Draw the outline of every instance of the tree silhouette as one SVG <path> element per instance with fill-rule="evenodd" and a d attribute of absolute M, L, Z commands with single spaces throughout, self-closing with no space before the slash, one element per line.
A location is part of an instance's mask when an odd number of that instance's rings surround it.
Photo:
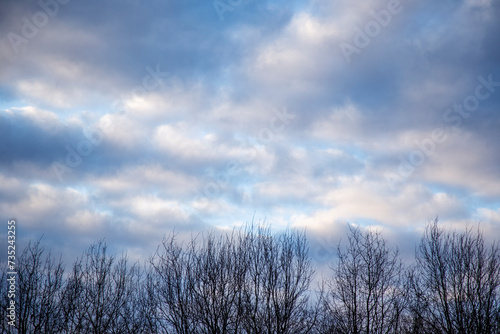
<path fill-rule="evenodd" d="M 371 230 L 363 232 L 358 228 L 350 227 L 350 233 L 348 237 L 348 244 L 345 249 L 338 245 L 338 264 L 332 268 L 334 274 L 330 286 L 330 295 L 325 306 L 331 317 L 330 333 L 401 333 L 402 327 L 403 313 L 406 307 L 406 297 L 404 283 L 404 267 L 402 262 L 399 258 L 397 250 L 391 252 L 380 233 Z"/>
<path fill-rule="evenodd" d="M 452 232 L 445 232 L 440 229 L 436 220 L 427 227 L 418 249 L 416 260 L 416 267 L 410 278 L 412 285 L 415 318 L 419 319 L 421 330 L 426 332 L 445 333 L 500 333 L 500 250 L 497 242 L 487 248 L 481 231 L 474 232 L 469 226 L 463 233 Z"/>
<path fill-rule="evenodd" d="M 331 280 L 321 282 L 320 292 L 313 291 L 311 286 L 315 272 L 308 253 L 308 243 L 304 233 L 289 231 L 275 234 L 267 227 L 250 226 L 230 233 L 204 233 L 183 243 L 173 234 L 167 235 L 151 258 L 143 266 L 129 264 L 126 256 L 109 255 L 105 241 L 97 241 L 74 263 L 71 270 L 65 274 L 63 263 L 42 247 L 40 240 L 29 243 L 17 260 L 18 286 L 16 293 L 17 321 L 13 327 L 4 319 L 0 326 L 2 333 L 130 333 L 223 334 L 227 333 L 256 334 L 358 333 L 369 334 L 395 333 L 416 334 L 480 333 L 493 334 L 500 333 L 500 249 L 497 242 L 487 246 L 480 231 L 469 227 L 463 232 L 448 232 L 439 228 L 437 221 L 428 225 L 417 249 L 415 263 L 405 268 L 396 249 L 390 249 L 380 232 L 350 226 L 346 246 L 338 245 L 338 262 L 331 267 Z M 5 270 L 0 273 L 3 283 L 0 287 L 0 308 L 5 316 L 9 301 Z"/>
<path fill-rule="evenodd" d="M 16 294 L 17 319 L 15 327 L 7 326 L 6 321 L 2 321 L 2 333 L 59 333 L 63 331 L 64 326 L 61 303 L 64 285 L 64 268 L 61 259 L 57 260 L 49 253 L 45 255 L 45 249 L 40 244 L 40 239 L 35 242 L 30 241 L 17 260 L 17 275 L 16 279 L 18 287 Z M 2 290 L 2 308 L 3 314 L 7 314 L 6 310 L 8 301 L 7 290 Z M 2 286 L 6 281 L 6 273 L 2 272 Z"/>
<path fill-rule="evenodd" d="M 151 303 L 157 305 L 156 323 L 162 332 L 187 333 L 309 333 L 314 326 L 314 310 L 309 309 L 308 298 L 308 289 L 313 273 L 307 254 L 307 244 L 304 235 L 286 233 L 278 237 L 273 236 L 268 229 L 255 229 L 251 227 L 243 233 L 234 232 L 229 235 L 217 236 L 213 234 L 202 235 L 200 245 L 195 238 L 187 246 L 176 242 L 173 235 L 166 238 L 150 262 L 153 269 L 148 278 L 149 296 Z"/>
<path fill-rule="evenodd" d="M 96 334 L 107 333 L 141 333 L 141 318 L 137 311 L 139 305 L 137 292 L 139 287 L 139 269 L 138 265 L 128 266 L 126 257 L 121 257 L 117 262 L 114 256 L 107 255 L 107 244 L 103 241 L 99 241 L 91 246 L 81 259 L 75 263 L 65 291 L 65 315 L 68 326 L 67 330 L 72 333 L 92 333 Z"/>

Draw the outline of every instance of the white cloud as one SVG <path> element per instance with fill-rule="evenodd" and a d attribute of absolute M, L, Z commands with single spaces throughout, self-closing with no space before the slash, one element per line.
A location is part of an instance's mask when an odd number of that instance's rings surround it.
<path fill-rule="evenodd" d="M 362 126 L 363 120 L 362 114 L 356 106 L 350 103 L 343 106 L 332 108 L 325 117 L 325 119 L 319 119 L 314 123 L 312 125 L 310 129 L 312 136 L 318 137 L 324 139 L 341 141 L 348 140 L 353 143 L 368 139 L 363 137 L 363 133 L 364 131 Z"/>
<path fill-rule="evenodd" d="M 121 206 L 124 208 L 130 208 L 131 213 L 139 217 L 144 221 L 154 224 L 167 220 L 180 220 L 184 219 L 184 214 L 180 208 L 179 202 L 172 200 L 168 200 L 160 198 L 154 195 L 147 195 L 143 196 L 135 196 L 123 199 Z"/>
<path fill-rule="evenodd" d="M 485 146 L 483 140 L 473 133 L 463 130 L 459 130 L 449 133 L 447 141 L 436 148 L 436 152 L 421 168 L 423 178 L 428 181 L 453 186 L 462 187 L 470 191 L 475 195 L 482 196 L 496 197 L 500 196 L 500 174 L 495 168 L 491 168 L 498 159 L 498 154 L 495 148 Z"/>
<path fill-rule="evenodd" d="M 7 110 L 8 113 L 19 113 L 28 118 L 38 127 L 49 134 L 53 134 L 59 131 L 63 128 L 63 125 L 56 113 L 50 111 L 44 110 L 31 106 L 27 106 L 23 107 L 13 108 Z"/>
<path fill-rule="evenodd" d="M 196 138 L 193 135 L 193 131 L 189 124 L 182 122 L 175 124 L 165 124 L 157 127 L 154 134 L 154 143 L 166 151 L 173 153 L 182 157 L 189 156 L 199 159 L 203 159 L 216 156 L 214 151 L 219 149 L 217 146 L 217 135 L 213 133 L 207 133 Z"/>
<path fill-rule="evenodd" d="M 363 221 L 367 220 L 384 224 L 395 227 L 410 226 L 417 223 L 424 223 L 438 215 L 448 219 L 463 215 L 466 211 L 464 204 L 452 194 L 442 193 L 433 193 L 425 187 L 417 185 L 406 185 L 400 193 L 393 194 L 381 191 L 383 187 L 381 184 L 364 179 L 358 178 L 347 179 L 335 189 L 327 190 L 321 199 L 321 203 L 325 209 L 318 210 L 315 214 L 309 217 L 303 217 L 304 225 L 316 224 L 320 226 L 339 221 L 348 221 L 354 223 L 359 220 Z M 295 224 L 302 224 L 297 220 Z"/>
<path fill-rule="evenodd" d="M 60 221 L 61 217 L 65 217 L 65 215 L 73 210 L 81 208 L 88 204 L 88 198 L 83 194 L 73 189 L 59 189 L 45 183 L 34 183 L 29 186 L 24 195 L 19 201 L 12 203 L 1 203 L 2 212 L 9 212 L 9 214 L 23 221 L 23 225 L 27 228 L 40 228 L 44 227 L 48 228 Z"/>
<path fill-rule="evenodd" d="M 122 113 L 108 113 L 100 117 L 96 124 L 98 129 L 101 129 L 105 140 L 110 142 L 117 147 L 127 149 L 138 149 L 148 144 L 148 139 L 150 136 L 149 127 L 145 124 L 138 122 Z"/>
<path fill-rule="evenodd" d="M 166 169 L 158 165 L 138 165 L 136 166 L 129 166 L 119 170 L 114 176 L 107 175 L 96 178 L 91 177 L 89 182 L 103 192 L 113 194 L 121 194 L 133 192 L 136 193 L 144 189 L 151 189 L 155 191 L 161 190 L 163 193 L 170 194 L 174 196 L 184 196 L 192 191 L 200 183 L 195 178 L 186 174 Z"/>
<path fill-rule="evenodd" d="M 442 113 L 475 87 L 476 77 L 495 64 L 494 39 L 484 40 L 496 18 L 492 0 L 476 0 L 442 3 L 427 1 L 424 6 L 402 0 L 404 11 L 380 32 L 351 64 L 346 63 L 338 43 L 353 42 L 355 32 L 373 18 L 369 11 L 386 8 L 388 1 L 312 0 L 295 7 L 250 6 L 236 14 L 242 19 L 211 26 L 212 19 L 194 24 L 181 18 L 194 17 L 191 6 L 179 5 L 182 15 L 167 17 L 164 11 L 152 12 L 141 3 L 116 7 L 99 4 L 99 9 L 78 13 L 78 7 L 65 7 L 66 13 L 43 29 L 14 61 L 9 43 L 0 40 L 0 57 L 6 64 L 0 73 L 0 96 L 8 109 L 0 119 L 0 129 L 18 120 L 22 126 L 37 127 L 35 139 L 48 147 L 33 155 L 28 142 L 22 158 L 11 149 L 9 160 L 0 165 L 0 210 L 23 220 L 25 228 L 35 231 L 87 232 L 93 230 L 143 244 L 175 225 L 185 227 L 198 220 L 222 227 L 250 220 L 254 212 L 278 226 L 308 227 L 319 236 L 331 230 L 343 234 L 346 221 L 415 233 L 438 214 L 448 226 L 459 226 L 472 217 L 495 222 L 500 221 L 496 203 L 500 194 L 497 145 L 497 134 L 486 133 L 482 124 L 494 117 L 478 112 L 465 121 L 461 130 L 450 134 L 399 187 L 391 192 L 383 176 L 398 169 L 399 159 L 420 148 L 418 143 L 432 136 L 432 129 L 443 125 Z M 62 183 L 74 188 L 62 188 L 50 166 L 49 156 L 64 161 L 66 144 L 75 146 L 82 134 L 71 133 L 71 129 L 107 128 L 106 124 L 115 128 L 103 134 L 103 144 Z M 142 85 L 146 67 L 158 63 L 163 71 L 172 73 L 161 85 L 143 95 L 133 93 L 133 87 Z M 297 115 L 268 141 L 259 137 L 284 107 Z M 240 170 L 210 196 L 200 196 L 225 169 L 228 162 L 237 162 Z M 266 22 L 252 10 L 265 7 L 273 21 Z M 152 17 L 146 22 L 137 19 L 136 6 Z M 493 98 L 485 102 L 495 111 L 497 101 Z M 110 105 L 117 99 L 120 105 Z"/>
<path fill-rule="evenodd" d="M 100 231 L 102 232 L 106 223 L 106 219 L 110 219 L 105 214 L 93 212 L 89 210 L 78 210 L 73 213 L 75 214 L 70 214 L 66 219 L 67 224 L 67 228 L 78 233 L 89 233 L 93 234 Z"/>

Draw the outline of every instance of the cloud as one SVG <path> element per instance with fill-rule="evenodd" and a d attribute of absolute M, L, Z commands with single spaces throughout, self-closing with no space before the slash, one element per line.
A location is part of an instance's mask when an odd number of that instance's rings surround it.
<path fill-rule="evenodd" d="M 26 107 L 9 109 L 5 111 L 0 111 L 0 137 L 2 144 L 0 147 L 0 155 L 4 158 L 0 163 L 7 166 L 15 161 L 35 161 L 46 164 L 57 156 L 57 151 L 61 142 L 76 129 L 71 123 L 64 126 L 55 113 L 28 106 Z"/>
<path fill-rule="evenodd" d="M 429 163 L 423 165 L 422 171 L 424 179 L 430 182 L 449 186 L 462 187 L 479 196 L 494 198 L 499 197 L 500 175 L 498 169 L 491 167 L 496 165 L 500 158 L 497 150 L 492 147 L 487 145 L 481 136 L 470 132 L 457 130 L 456 132 L 450 133 L 448 141 L 438 147 L 435 155 L 430 158 Z"/>
<path fill-rule="evenodd" d="M 484 220 L 487 233 L 498 236 L 499 178 L 498 137 L 500 90 L 492 92 L 469 117 L 461 116 L 459 125 L 446 121 L 446 113 L 475 92 L 480 76 L 499 82 L 498 1 L 475 0 L 441 2 L 400 0 L 400 11 L 392 14 L 389 23 L 380 24 L 380 14 L 391 4 L 387 1 L 249 1 L 225 13 L 222 22 L 211 2 L 113 1 L 69 2 L 16 53 L 7 38 L 0 39 L 0 210 L 18 217 L 30 237 L 51 231 L 46 240 L 57 249 L 77 248 L 102 236 L 141 257 L 153 242 L 175 227 L 181 233 L 194 233 L 209 226 L 224 228 L 263 218 L 279 230 L 288 226 L 308 229 L 318 250 L 327 249 L 345 233 L 347 222 L 362 226 L 382 227 L 393 241 L 404 240 L 407 256 L 426 223 L 438 214 L 445 226 L 458 227 L 468 220 Z M 7 1 L 0 11 L 0 30 L 22 34 L 23 20 L 43 9 L 36 3 Z M 356 34 L 379 22 L 381 30 L 347 60 L 340 44 L 355 44 Z M 424 150 L 433 151 L 405 177 L 400 176 L 398 168 Z M 443 130 L 447 138 L 429 147 L 435 129 Z M 55 162 L 69 169 L 59 178 L 53 167 Z M 392 188 L 387 177 L 398 177 Z"/>
<path fill-rule="evenodd" d="M 128 166 L 120 170 L 113 175 L 105 175 L 97 177 L 92 176 L 89 181 L 92 185 L 96 186 L 99 191 L 105 194 L 119 195 L 125 193 L 138 193 L 148 189 L 153 192 L 160 190 L 164 193 L 174 196 L 190 193 L 189 189 L 191 189 L 197 186 L 197 180 L 188 174 L 178 171 L 174 171 L 164 168 L 159 165 L 137 165 L 133 166 Z"/>

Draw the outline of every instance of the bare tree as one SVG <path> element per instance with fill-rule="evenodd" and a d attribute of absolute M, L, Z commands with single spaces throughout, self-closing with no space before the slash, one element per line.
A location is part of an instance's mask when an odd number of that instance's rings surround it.
<path fill-rule="evenodd" d="M 192 239 L 189 245 L 177 244 L 173 235 L 164 239 L 162 246 L 151 260 L 153 272 L 149 280 L 151 289 L 149 296 L 157 301 L 157 322 L 163 332 L 188 333 L 234 333 L 239 332 L 241 321 L 241 298 L 246 269 L 245 256 L 245 249 L 241 248 L 235 234 L 217 236 L 212 233 L 203 236 L 199 244 L 197 239 Z"/>
<path fill-rule="evenodd" d="M 237 333 L 247 334 L 336 333 L 390 334 L 395 333 L 500 333 L 500 248 L 498 242 L 487 246 L 480 231 L 469 227 L 462 233 L 442 231 L 436 221 L 428 226 L 417 250 L 415 265 L 407 272 L 397 251 L 388 247 L 380 232 L 351 227 L 346 246 L 338 245 L 338 263 L 334 266 L 326 297 L 321 293 L 315 296 L 310 286 L 315 274 L 308 255 L 308 245 L 304 233 L 288 231 L 278 234 L 272 234 L 269 228 L 250 226 L 237 232 L 202 234 L 186 243 L 179 242 L 174 235 L 167 236 L 143 270 L 137 265 L 129 265 L 125 255 L 117 259 L 108 253 L 104 241 L 95 242 L 74 265 L 66 276 L 61 260 L 57 260 L 37 242 L 29 244 L 18 258 L 16 302 L 18 320 L 14 328 L 3 321 L 0 329 L 2 333 L 136 333 L 216 334 Z M 0 285 L 0 308 L 6 313 L 9 300 L 7 284 Z M 6 281 L 6 271 L 1 271 L 1 280 Z"/>
<path fill-rule="evenodd" d="M 157 306 L 153 314 L 154 318 L 153 325 L 161 333 L 169 333 L 186 334 L 195 333 L 196 324 L 194 318 L 194 297 L 193 293 L 195 280 L 195 266 L 196 262 L 194 245 L 185 251 L 182 244 L 178 244 L 173 234 L 168 237 L 165 237 L 161 245 L 155 254 L 150 260 L 151 269 L 148 274 L 147 281 L 147 296 L 149 303 Z"/>
<path fill-rule="evenodd" d="M 142 333 L 141 317 L 138 313 L 138 302 L 133 298 L 139 298 L 137 293 L 140 275 L 137 265 L 128 266 L 126 257 L 121 257 L 117 262 L 114 256 L 107 255 L 107 246 L 102 240 L 91 246 L 84 256 L 75 263 L 65 291 L 65 314 L 68 325 L 67 331 L 71 333 L 92 333 L 96 334 L 107 333 Z"/>
<path fill-rule="evenodd" d="M 475 232 L 469 227 L 462 233 L 446 233 L 439 228 L 437 220 L 428 226 L 422 239 L 417 254 L 417 266 L 411 276 L 412 288 L 414 296 L 414 314 L 421 324 L 421 331 L 440 333 L 500 333 L 500 249 L 497 243 L 493 243 L 490 247 L 486 246 L 483 236 L 479 229 Z"/>
<path fill-rule="evenodd" d="M 310 333 L 315 327 L 319 309 L 311 304 L 309 287 L 314 274 L 308 255 L 308 248 L 305 234 L 296 233 L 288 231 L 277 236 L 272 234 L 269 229 L 259 227 L 255 231 L 254 227 L 250 227 L 244 237 L 249 259 L 249 266 L 244 291 L 245 318 L 244 323 L 245 333 Z"/>
<path fill-rule="evenodd" d="M 5 282 L 7 282 L 7 271 L 3 268 L 7 268 L 7 264 L 3 262 L 0 262 L 2 269 L 0 272 L 0 279 L 2 283 L 0 285 L 0 310 L 2 314 L 3 318 L 0 323 L 0 327 L 1 333 L 11 334 L 17 332 L 16 327 L 9 324 L 10 321 L 15 321 L 18 319 L 12 318 L 13 319 L 8 318 L 9 312 L 8 308 L 10 304 L 9 291 L 9 284 Z"/>
<path fill-rule="evenodd" d="M 195 254 L 195 264 L 193 288 L 194 306 L 199 332 L 216 334 L 235 333 L 239 332 L 242 320 L 242 293 L 246 272 L 246 249 L 240 245 L 234 231 L 232 234 L 217 236 L 211 233 L 203 237 L 202 241 Z"/>
<path fill-rule="evenodd" d="M 64 322 L 62 316 L 61 302 L 64 285 L 64 278 L 63 280 L 64 268 L 61 259 L 55 260 L 50 252 L 45 255 L 45 250 L 40 244 L 40 240 L 33 243 L 30 241 L 19 257 L 17 263 L 17 275 L 16 279 L 18 286 L 16 293 L 16 307 L 17 319 L 15 327 L 10 326 L 6 326 L 6 321 L 2 321 L 2 332 L 7 333 L 60 333 L 64 327 Z M 8 301 L 7 290 L 2 289 L 2 314 L 7 314 L 7 303 Z M 2 285 L 5 285 L 6 273 L 2 272 Z"/>
<path fill-rule="evenodd" d="M 334 333 L 378 333 L 400 333 L 405 306 L 404 267 L 398 255 L 398 250 L 391 251 L 388 247 L 380 232 L 370 231 L 363 232 L 358 228 L 350 227 L 347 246 L 344 250 L 339 243 L 338 250 L 338 265 L 332 268 L 334 275 L 330 285 L 330 293 L 326 305 L 326 309 L 330 316 L 330 327 L 328 331 Z"/>
<path fill-rule="evenodd" d="M 144 333 L 161 333 L 159 322 L 159 308 L 157 295 L 159 287 L 156 283 L 155 274 L 150 265 L 145 265 L 143 270 L 145 274 L 141 281 L 140 288 L 138 292 L 141 297 L 138 300 L 139 304 L 138 306 L 142 319 L 142 324 Z"/>
<path fill-rule="evenodd" d="M 306 240 L 304 234 L 285 233 L 279 236 L 272 235 L 269 230 L 251 228 L 246 231 L 217 236 L 212 233 L 193 239 L 189 245 L 176 243 L 174 236 L 167 237 L 150 262 L 153 270 L 149 277 L 149 295 L 153 303 L 157 305 L 156 315 L 158 328 L 165 333 L 310 333 L 314 327 L 318 309 L 311 306 L 309 302 L 309 286 L 313 273 L 308 257 Z"/>

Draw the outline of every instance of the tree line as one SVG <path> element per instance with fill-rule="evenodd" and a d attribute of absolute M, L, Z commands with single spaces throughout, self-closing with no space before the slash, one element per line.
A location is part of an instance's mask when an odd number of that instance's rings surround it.
<path fill-rule="evenodd" d="M 178 334 L 211 333 L 215 334 L 234 333 L 270 334 L 329 333 L 375 334 L 392 333 L 500 333 L 500 249 L 497 243 L 487 244 L 480 230 L 469 227 L 463 232 L 444 231 L 436 221 L 428 225 L 416 250 L 414 263 L 404 264 L 397 249 L 389 246 L 381 232 L 350 227 L 346 244 L 337 248 L 337 260 L 331 264 L 329 278 L 318 284 L 314 284 L 315 270 L 308 253 L 308 243 L 304 232 L 291 231 L 275 234 L 268 228 L 250 226 L 227 234 L 204 233 L 186 242 L 179 241 L 173 233 L 165 237 L 155 253 L 144 264 L 132 263 L 124 256 L 109 255 L 105 241 L 95 242 L 69 269 L 38 241 L 29 243 L 17 260 L 18 288 L 16 295 L 17 318 L 15 326 L 9 326 L 6 318 L 8 305 L 6 271 L 2 271 L 0 290 L 0 304 L 4 318 L 1 323 L 2 333 L 173 333 Z"/>

